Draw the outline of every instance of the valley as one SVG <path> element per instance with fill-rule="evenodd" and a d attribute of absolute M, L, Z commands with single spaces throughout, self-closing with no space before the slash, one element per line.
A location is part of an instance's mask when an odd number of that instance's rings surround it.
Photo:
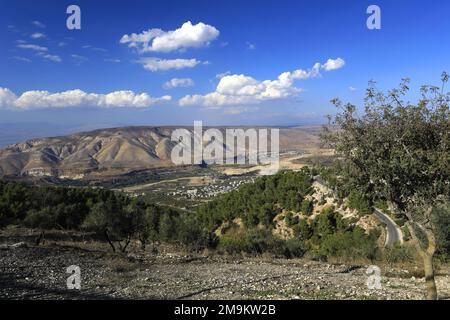
<path fill-rule="evenodd" d="M 67 192 L 62 201 L 73 198 L 72 191 L 80 192 L 81 198 L 86 188 L 88 200 L 66 205 L 51 199 L 41 211 L 28 210 L 22 222 L 13 223 L 0 231 L 2 261 L 0 266 L 5 276 L 0 279 L 2 298 L 64 299 L 69 297 L 77 299 L 421 299 L 424 285 L 422 269 L 416 265 L 409 245 L 400 248 L 392 238 L 392 231 L 384 226 L 384 208 L 375 215 L 337 195 L 335 185 L 325 186 L 336 178 L 325 169 L 333 162 L 335 152 L 320 147 L 317 127 L 282 129 L 281 139 L 283 147 L 280 156 L 280 175 L 265 176 L 268 165 L 193 165 L 173 166 L 166 161 L 170 150 L 161 147 L 161 137 L 154 135 L 169 129 L 127 128 L 102 131 L 66 137 L 44 139 L 10 146 L 0 152 L 0 167 L 3 172 L 16 173 L 2 176 L 5 182 L 38 186 L 50 194 L 57 190 Z M 144 243 L 138 232 L 130 235 L 123 251 L 122 230 L 112 238 L 117 251 L 111 253 L 94 215 L 98 210 L 104 214 L 143 214 L 150 224 L 145 230 L 148 243 Z M 106 147 L 104 137 L 112 131 L 130 140 L 124 145 L 136 144 L 138 133 L 154 139 L 156 153 L 147 149 L 146 154 L 154 157 L 149 166 L 145 167 L 133 158 L 123 158 L 114 144 Z M 83 290 L 74 294 L 65 290 L 61 270 L 68 261 L 81 266 L 85 273 Z M 374 263 L 383 267 L 382 290 L 368 290 L 366 268 Z M 443 299 L 450 298 L 448 283 L 448 263 L 438 266 L 437 282 Z M 60 175 L 66 161 L 82 161 L 86 156 L 96 164 L 88 170 L 71 163 L 75 171 L 68 175 Z M 13 159 L 31 159 L 40 158 L 42 162 L 30 161 L 20 170 L 20 161 L 11 166 Z M 51 275 L 37 271 L 44 264 L 51 271 Z M 48 166 L 44 174 L 38 172 L 43 160 Z M 40 229 L 45 230 L 45 236 L 35 244 Z M 80 205 L 85 208 L 85 213 L 73 211 Z M 100 159 L 110 159 L 100 168 Z M 312 179 L 318 173 L 325 178 Z M 125 220 L 119 223 L 126 225 L 132 221 Z M 92 141 L 100 141 L 92 148 Z M 198 274 L 206 275 L 199 280 Z M 23 229 L 24 225 L 33 229 Z"/>

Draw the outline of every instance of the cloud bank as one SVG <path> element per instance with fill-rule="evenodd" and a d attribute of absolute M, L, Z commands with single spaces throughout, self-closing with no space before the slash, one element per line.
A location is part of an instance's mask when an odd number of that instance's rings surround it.
<path fill-rule="evenodd" d="M 279 75 L 277 79 L 260 81 L 248 76 L 241 74 L 226 75 L 221 77 L 215 91 L 204 95 L 188 95 L 180 99 L 177 103 L 181 106 L 185 106 L 192 105 L 208 107 L 217 107 L 234 105 L 255 104 L 265 101 L 276 99 L 293 97 L 299 94 L 303 90 L 294 86 L 294 80 L 304 80 L 320 76 L 320 70 L 329 71 L 336 70 L 345 66 L 345 61 L 340 58 L 334 59 L 329 59 L 325 64 L 316 63 L 308 70 L 299 69 L 291 72 L 284 72 Z"/>
<path fill-rule="evenodd" d="M 118 107 L 141 108 L 145 108 L 157 103 L 171 100 L 171 96 L 166 95 L 158 98 L 152 97 L 146 93 L 136 93 L 132 91 L 117 91 L 106 94 L 88 93 L 78 89 L 55 93 L 51 93 L 47 91 L 28 91 L 18 96 L 9 89 L 0 87 L 0 108 L 16 110 L 24 110 L 48 108 L 83 107 L 118 108 Z"/>

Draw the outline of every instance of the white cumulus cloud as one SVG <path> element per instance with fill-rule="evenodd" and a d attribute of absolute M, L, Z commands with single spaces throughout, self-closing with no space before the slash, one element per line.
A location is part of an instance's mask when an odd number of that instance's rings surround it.
<path fill-rule="evenodd" d="M 17 45 L 18 48 L 32 50 L 40 52 L 47 52 L 49 48 L 41 46 L 32 44 L 21 43 Z"/>
<path fill-rule="evenodd" d="M 230 71 L 227 71 L 222 73 L 216 74 L 215 78 L 216 76 L 216 79 L 220 79 L 224 77 L 225 76 L 232 74 Z"/>
<path fill-rule="evenodd" d="M 159 71 L 166 71 L 172 69 L 177 69 L 175 70 L 186 68 L 192 68 L 202 62 L 195 59 L 163 59 L 152 57 L 148 57 L 139 59 L 137 62 L 143 65 L 144 69 L 154 72 Z"/>
<path fill-rule="evenodd" d="M 32 34 L 31 33 L 31 38 L 35 39 L 46 38 L 46 35 L 44 33 L 36 32 Z"/>
<path fill-rule="evenodd" d="M 32 21 L 32 24 L 37 27 L 42 28 L 46 28 L 46 25 L 39 21 Z"/>
<path fill-rule="evenodd" d="M 7 108 L 12 105 L 17 98 L 17 96 L 11 91 L 9 89 L 0 87 L 0 108 Z"/>
<path fill-rule="evenodd" d="M 329 71 L 336 70 L 341 68 L 345 65 L 345 61 L 343 59 L 339 58 L 335 59 L 328 59 L 326 63 L 322 65 L 322 67 L 325 71 Z"/>
<path fill-rule="evenodd" d="M 30 63 L 32 62 L 32 60 L 24 57 L 19 56 L 15 56 L 11 58 L 18 61 L 20 61 Z"/>
<path fill-rule="evenodd" d="M 190 78 L 174 78 L 164 83 L 164 88 L 168 89 L 180 87 L 188 87 L 193 86 L 195 85 L 194 81 Z"/>
<path fill-rule="evenodd" d="M 246 42 L 247 48 L 249 50 L 255 50 L 256 48 L 257 47 L 253 44 L 249 42 Z"/>
<path fill-rule="evenodd" d="M 341 68 L 345 63 L 342 59 L 334 60 L 330 59 L 324 64 L 316 63 L 308 70 L 299 69 L 291 72 L 283 72 L 274 80 L 267 80 L 261 81 L 249 76 L 241 74 L 225 75 L 221 77 L 215 91 L 204 95 L 188 95 L 180 99 L 177 103 L 181 106 L 194 105 L 215 108 L 225 106 L 255 104 L 265 101 L 293 97 L 298 95 L 303 90 L 294 86 L 295 80 L 304 80 L 320 76 L 320 70 L 330 71 L 336 69 L 331 61 L 337 61 Z"/>
<path fill-rule="evenodd" d="M 37 55 L 41 56 L 43 59 L 55 62 L 61 62 L 62 60 L 59 55 L 46 54 L 48 53 L 39 52 Z"/>
<path fill-rule="evenodd" d="M 207 46 L 210 42 L 214 40 L 219 36 L 220 32 L 213 26 L 200 22 L 194 25 L 189 21 L 187 21 L 179 28 L 175 30 L 167 31 L 155 28 L 144 31 L 138 34 L 135 33 L 123 35 L 119 43 L 128 44 L 129 47 L 138 49 L 141 52 L 170 52 L 190 48 L 197 48 Z"/>
<path fill-rule="evenodd" d="M 10 90 L 6 88 L 0 88 L 0 107 L 16 110 L 24 110 L 46 108 L 84 107 L 95 107 L 106 108 L 127 107 L 142 108 L 149 107 L 154 104 L 159 102 L 170 101 L 172 96 L 164 96 L 156 98 L 144 93 L 139 94 L 132 91 L 117 91 L 106 94 L 88 93 L 78 89 L 55 93 L 47 91 L 39 91 L 37 90 L 24 92 L 19 97 Z"/>

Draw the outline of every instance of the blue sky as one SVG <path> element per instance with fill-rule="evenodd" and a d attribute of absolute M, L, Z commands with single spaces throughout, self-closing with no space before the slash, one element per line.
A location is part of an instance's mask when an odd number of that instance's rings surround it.
<path fill-rule="evenodd" d="M 166 1 L 17 1 L 0 2 L 0 123 L 19 124 L 41 123 L 75 130 L 124 125 L 163 125 L 192 124 L 194 120 L 202 120 L 209 125 L 290 125 L 322 122 L 326 114 L 335 112 L 329 100 L 335 97 L 361 105 L 367 81 L 375 79 L 381 88 L 392 88 L 403 77 L 411 77 L 414 89 L 423 84 L 436 84 L 442 71 L 450 71 L 450 2 L 409 0 L 379 1 L 350 0 L 280 1 L 255 0 L 243 1 Z M 67 30 L 66 25 L 66 7 L 76 3 L 81 9 L 81 30 Z M 382 30 L 369 30 L 366 26 L 367 8 L 371 3 L 381 7 Z"/>

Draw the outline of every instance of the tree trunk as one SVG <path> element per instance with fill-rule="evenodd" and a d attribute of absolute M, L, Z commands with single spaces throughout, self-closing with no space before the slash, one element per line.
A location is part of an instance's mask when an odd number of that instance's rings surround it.
<path fill-rule="evenodd" d="M 144 239 L 140 239 L 141 244 L 141 248 L 144 252 L 146 248 L 146 241 Z"/>
<path fill-rule="evenodd" d="M 437 300 L 437 290 L 435 280 L 433 264 L 433 255 L 431 255 L 423 251 L 422 255 L 424 266 L 425 277 L 427 293 L 427 300 Z"/>
<path fill-rule="evenodd" d="M 127 248 L 131 241 L 131 236 L 129 236 L 126 241 L 125 245 L 122 249 L 122 252 L 125 253 Z"/>
<path fill-rule="evenodd" d="M 417 236 L 414 229 L 413 225 L 408 223 L 408 229 L 409 229 L 414 243 L 423 260 L 427 294 L 427 300 L 438 300 L 437 289 L 435 279 L 433 261 L 434 254 L 436 250 L 436 240 L 432 230 L 426 228 L 420 224 L 415 223 L 425 234 L 427 238 L 427 248 L 422 248 L 420 241 Z"/>
<path fill-rule="evenodd" d="M 110 238 L 107 230 L 105 230 L 105 236 L 108 242 L 112 248 L 113 252 L 116 252 L 115 247 Z"/>
<path fill-rule="evenodd" d="M 436 249 L 436 240 L 433 231 L 424 227 L 423 229 L 427 237 L 428 245 L 423 255 L 425 276 L 427 292 L 427 300 L 437 300 L 438 297 L 437 292 L 434 273 L 433 259 Z"/>
<path fill-rule="evenodd" d="M 36 246 L 38 246 L 42 243 L 40 242 L 44 243 L 45 241 L 45 231 L 41 231 L 40 235 L 39 236 L 36 240 Z"/>

